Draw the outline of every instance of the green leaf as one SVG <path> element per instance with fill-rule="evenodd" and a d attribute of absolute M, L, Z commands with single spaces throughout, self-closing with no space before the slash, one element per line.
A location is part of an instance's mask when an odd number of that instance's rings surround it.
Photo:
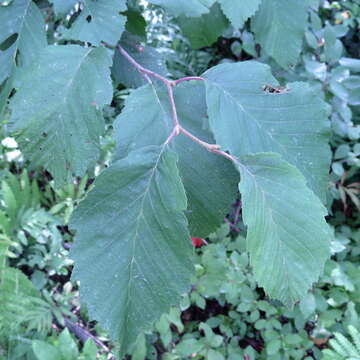
<path fill-rule="evenodd" d="M 232 24 L 235 28 L 242 28 L 246 20 L 253 16 L 259 7 L 262 0 L 239 1 L 229 0 L 218 0 L 224 13 L 228 18 Z"/>
<path fill-rule="evenodd" d="M 45 166 L 51 173 L 58 184 L 69 182 L 73 174 L 79 176 L 84 175 L 89 165 L 95 163 L 99 154 L 99 136 L 103 133 L 104 123 L 101 110 L 104 105 L 110 103 L 112 98 L 112 86 L 110 76 L 111 59 L 105 48 L 84 48 L 74 45 L 50 46 L 44 49 L 35 63 L 22 74 L 18 91 L 12 99 L 10 106 L 12 110 L 11 122 L 13 129 L 19 134 L 17 139 L 26 158 L 31 161 L 32 166 Z"/>
<path fill-rule="evenodd" d="M 176 165 L 177 160 L 176 155 L 165 146 L 150 146 L 131 152 L 128 157 L 115 162 L 96 179 L 94 188 L 76 210 L 70 226 L 75 229 L 77 238 L 71 252 L 71 257 L 75 260 L 74 279 L 80 280 L 82 301 L 87 303 L 91 318 L 99 320 L 101 326 L 109 330 L 112 337 L 120 341 L 122 354 L 129 353 L 139 334 L 151 328 L 153 322 L 180 300 L 180 295 L 189 290 L 192 270 L 192 248 L 186 219 L 183 213 L 186 208 L 186 197 Z"/>
<path fill-rule="evenodd" d="M 299 171 L 282 159 L 278 154 L 265 153 L 242 157 L 239 167 L 241 178 L 239 189 L 242 195 L 243 207 L 243 219 L 248 228 L 247 239 L 247 248 L 250 253 L 250 261 L 253 267 L 256 280 L 265 290 L 269 296 L 280 300 L 290 306 L 296 301 L 305 296 L 308 290 L 317 279 L 323 270 L 324 264 L 329 256 L 329 243 L 331 236 L 329 228 L 324 218 L 327 214 L 326 210 L 316 196 L 306 186 L 305 179 Z"/>
<path fill-rule="evenodd" d="M 327 105 L 318 97 L 317 92 L 305 83 L 290 83 L 286 89 L 279 89 L 280 93 L 272 93 L 270 85 L 277 87 L 277 82 L 266 65 L 251 61 L 232 64 L 222 64 L 211 69 L 204 74 L 206 81 L 208 110 L 210 123 L 218 144 L 225 150 L 229 151 L 236 156 L 240 156 L 262 152 L 273 152 L 281 154 L 285 160 L 294 165 L 301 171 L 306 178 L 310 188 L 325 202 L 325 192 L 328 182 L 328 173 L 331 155 L 328 144 L 329 123 L 327 117 Z"/>
<path fill-rule="evenodd" d="M 308 5 L 307 1 L 289 0 L 262 0 L 259 10 L 256 14 L 252 21 L 252 30 L 254 31 L 256 40 L 261 46 L 265 53 L 273 58 L 282 66 L 286 68 L 290 66 L 294 66 L 297 62 L 301 49 L 305 30 L 307 23 L 307 11 Z"/>
<path fill-rule="evenodd" d="M 104 41 L 115 46 L 125 28 L 126 17 L 119 14 L 121 12 L 126 10 L 126 0 L 85 0 L 82 12 L 72 25 L 70 29 L 64 33 L 64 38 L 88 42 L 94 45 L 100 45 L 101 41 Z"/>
<path fill-rule="evenodd" d="M 0 84 L 11 74 L 15 65 L 15 57 L 19 51 L 19 61 L 21 65 L 27 66 L 37 59 L 38 54 L 41 49 L 46 46 L 45 23 L 39 10 L 35 3 L 30 0 L 18 0 L 12 2 L 7 6 L 0 6 Z"/>
<path fill-rule="evenodd" d="M 55 360 L 62 360 L 61 354 L 58 349 L 54 346 L 43 341 L 37 340 L 33 340 L 32 343 L 32 348 L 36 357 L 36 359 L 41 360 L 46 360 L 50 359 Z"/>
<path fill-rule="evenodd" d="M 93 340 L 92 339 L 88 339 L 85 343 L 84 347 L 83 348 L 82 354 L 81 354 L 84 359 L 82 360 L 92 360 L 96 358 L 97 351 L 97 347 Z"/>
<path fill-rule="evenodd" d="M 229 161 L 207 151 L 182 134 L 173 140 L 171 145 L 178 154 L 180 174 L 187 194 L 189 205 L 187 215 L 190 225 L 190 231 L 192 236 L 204 237 L 217 229 L 222 222 L 237 194 L 236 185 L 238 181 L 238 175 Z M 170 106 L 166 92 L 151 86 L 147 86 L 134 91 L 128 98 L 123 111 L 114 124 L 117 144 L 117 157 L 125 157 L 131 150 L 136 149 L 149 145 L 159 145 L 163 143 L 172 131 L 173 124 Z M 207 129 L 206 108 L 204 88 L 202 84 L 188 84 L 175 87 L 175 100 L 180 123 L 190 132 L 208 143 L 214 143 L 214 139 Z"/>
<path fill-rule="evenodd" d="M 348 68 L 352 71 L 356 72 L 360 72 L 360 59 L 356 59 L 352 58 L 342 57 L 339 61 L 340 65 Z"/>
<path fill-rule="evenodd" d="M 301 301 L 299 304 L 299 307 L 302 314 L 305 318 L 307 318 L 315 312 L 316 308 L 316 301 L 315 297 L 312 293 L 308 293 Z"/>
<path fill-rule="evenodd" d="M 53 3 L 54 9 L 56 14 L 66 14 L 70 12 L 78 2 L 78 0 L 50 0 L 51 3 Z"/>
<path fill-rule="evenodd" d="M 125 33 L 122 38 L 121 45 L 129 54 L 133 58 L 144 67 L 161 75 L 166 76 L 168 72 L 166 66 L 165 60 L 161 54 L 154 48 L 150 46 L 145 46 L 141 44 L 138 37 Z M 133 66 L 129 62 L 116 48 L 114 59 L 114 62 L 112 70 L 113 75 L 116 81 L 128 87 L 133 88 L 139 87 L 147 83 L 143 75 Z"/>
<path fill-rule="evenodd" d="M 183 340 L 176 345 L 176 353 L 177 353 L 182 356 L 187 357 L 192 355 L 192 354 L 200 352 L 203 348 L 204 346 L 201 341 L 198 340 L 193 338 L 189 338 L 184 340 Z"/>
<path fill-rule="evenodd" d="M 216 0 L 175 0 L 177 1 L 171 0 L 150 0 L 149 2 L 163 7 L 171 13 L 176 16 L 183 15 L 191 17 L 196 17 L 200 16 L 205 13 L 209 12 L 209 10 Z"/>
<path fill-rule="evenodd" d="M 77 345 L 75 341 L 74 341 L 67 328 L 65 328 L 61 333 L 58 339 L 59 343 L 59 349 L 62 355 L 62 358 L 68 360 L 75 360 L 77 359 L 79 354 Z"/>
<path fill-rule="evenodd" d="M 223 355 L 219 352 L 212 349 L 209 349 L 208 353 L 207 354 L 207 359 L 210 360 L 223 360 L 225 359 Z"/>
<path fill-rule="evenodd" d="M 218 4 L 214 4 L 211 8 L 209 13 L 203 14 L 201 17 L 193 18 L 185 16 L 180 16 L 177 20 L 185 36 L 187 36 L 193 48 L 199 48 L 212 45 L 218 38 L 226 29 L 229 25 L 226 17 L 225 17 Z"/>
<path fill-rule="evenodd" d="M 147 36 L 146 29 L 147 24 L 145 19 L 141 13 L 137 11 L 133 10 L 129 10 L 124 13 L 125 14 L 127 18 L 126 26 L 126 30 L 131 33 L 140 37 L 145 40 Z"/>

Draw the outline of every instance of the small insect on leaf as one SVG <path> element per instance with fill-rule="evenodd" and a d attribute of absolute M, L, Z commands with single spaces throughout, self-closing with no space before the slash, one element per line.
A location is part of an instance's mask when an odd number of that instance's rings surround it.
<path fill-rule="evenodd" d="M 275 93 L 277 94 L 286 93 L 290 91 L 290 89 L 286 87 L 280 87 L 282 86 L 277 87 L 271 86 L 273 85 L 265 84 L 262 88 L 264 92 L 269 93 Z"/>

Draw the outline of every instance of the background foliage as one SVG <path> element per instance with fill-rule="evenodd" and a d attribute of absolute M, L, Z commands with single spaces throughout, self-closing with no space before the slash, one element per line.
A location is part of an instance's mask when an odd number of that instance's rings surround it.
<path fill-rule="evenodd" d="M 360 63 L 359 42 L 360 4 L 356 1 L 322 1 L 317 11 L 317 1 L 307 1 L 312 7 L 309 12 L 301 4 L 297 10 L 300 19 L 288 29 L 284 20 L 293 9 L 286 0 L 277 10 L 273 8 L 274 1 L 253 2 L 254 8 L 232 7 L 233 1 L 181 2 L 153 0 L 152 5 L 129 1 L 130 8 L 106 34 L 106 38 L 99 39 L 97 35 L 105 29 L 100 14 L 91 9 L 92 2 L 85 2 L 82 13 L 76 6 L 77 1 L 54 1 L 50 3 L 46 1 L 27 2 L 26 21 L 36 25 L 45 22 L 48 28 L 34 40 L 17 19 L 10 25 L 17 37 L 0 30 L 0 49 L 9 52 L 19 50 L 19 58 L 10 63 L 0 63 L 0 114 L 3 125 L 1 151 L 0 263 L 6 258 L 10 267 L 1 267 L 0 300 L 0 359 L 103 359 L 117 357 L 118 345 L 110 341 L 107 333 L 89 319 L 85 306 L 80 307 L 78 283 L 70 280 L 73 264 L 68 255 L 74 239 L 68 225 L 72 211 L 92 186 L 93 180 L 108 163 L 114 149 L 112 134 L 113 122 L 132 92 L 128 89 L 143 84 L 143 79 L 123 72 L 119 53 L 116 57 L 111 76 L 118 84 L 113 100 L 109 91 L 96 95 L 98 105 L 105 105 L 104 116 L 106 133 L 95 147 L 100 154 L 100 160 L 88 159 L 93 168 L 85 174 L 84 163 L 75 164 L 74 171 L 79 176 L 73 181 L 56 172 L 58 162 L 54 163 L 53 176 L 36 164 L 36 155 L 31 169 L 23 157 L 33 144 L 25 145 L 18 139 L 24 153 L 19 152 L 17 143 L 9 135 L 14 129 L 8 124 L 10 109 L 6 105 L 9 85 L 19 68 L 20 74 L 16 81 L 28 81 L 30 88 L 38 78 L 35 67 L 30 79 L 21 79 L 21 67 L 29 65 L 34 61 L 52 62 L 59 69 L 57 87 L 67 82 L 60 64 L 56 64 L 59 49 L 51 48 L 38 60 L 38 53 L 48 39 L 52 42 L 60 36 L 64 40 L 73 39 L 98 43 L 102 40 L 115 42 L 124 27 L 135 35 L 145 50 L 139 53 L 124 36 L 123 41 L 139 62 L 160 73 L 175 78 L 190 75 L 199 75 L 213 65 L 256 59 L 269 65 L 275 76 L 283 82 L 305 81 L 328 103 L 331 110 L 331 143 L 333 155 L 330 187 L 327 191 L 329 216 L 328 220 L 336 235 L 331 245 L 332 257 L 327 261 L 324 274 L 310 293 L 290 311 L 275 301 L 269 301 L 262 289 L 257 287 L 245 250 L 245 230 L 241 210 L 241 201 L 234 196 L 234 204 L 223 224 L 207 239 L 207 244 L 196 250 L 196 274 L 192 280 L 192 291 L 183 297 L 180 308 L 174 308 L 157 322 L 152 331 L 138 339 L 131 356 L 135 359 L 277 359 L 347 359 L 359 357 L 359 335 L 353 330 L 360 327 L 359 227 L 360 223 L 359 177 L 360 157 Z M 48 111 L 27 115 L 25 119 L 42 118 L 41 130 L 35 126 L 22 137 L 44 137 L 46 118 L 56 116 L 58 107 L 64 102 L 89 100 L 77 97 L 77 93 L 92 94 L 85 80 L 89 71 L 94 72 L 97 62 L 109 62 L 106 51 L 94 51 L 91 63 L 84 63 L 83 75 L 69 90 L 65 99 L 51 98 L 52 88 L 47 89 L 49 97 Z M 267 46 L 274 33 L 266 30 L 267 21 L 280 25 L 278 43 L 273 49 Z M 12 105 L 15 116 L 24 119 L 25 106 L 18 103 L 15 96 Z M 113 1 L 101 11 L 125 10 L 125 2 Z M 0 1 L 0 28 L 6 18 L 7 2 Z M 68 32 L 69 18 L 63 15 L 74 9 L 76 24 Z M 88 31 L 88 15 L 93 16 L 97 31 Z M 69 147 L 67 155 L 56 161 L 65 163 L 76 149 Z M 74 50 L 80 58 L 85 51 L 74 44 Z M 99 74 L 99 82 L 106 82 L 109 74 Z M 354 346 L 350 346 L 340 334 L 348 336 Z M 257 20 L 246 20 L 259 10 Z M 32 93 L 29 102 L 37 102 L 36 94 Z M 99 116 L 95 106 L 90 116 Z M 63 185 L 58 189 L 53 180 Z"/>

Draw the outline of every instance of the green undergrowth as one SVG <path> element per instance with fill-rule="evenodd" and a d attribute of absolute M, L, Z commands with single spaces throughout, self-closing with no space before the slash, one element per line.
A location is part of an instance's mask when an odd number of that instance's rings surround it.
<path fill-rule="evenodd" d="M 196 274 L 192 280 L 192 291 L 183 296 L 180 308 L 174 308 L 156 323 L 152 331 L 139 337 L 130 358 L 135 360 L 154 359 L 174 360 L 187 359 L 204 360 L 251 360 L 319 359 L 332 360 L 360 359 L 359 335 L 360 323 L 360 144 L 360 75 L 359 30 L 360 8 L 356 1 L 334 2 L 324 1 L 319 13 L 311 12 L 301 59 L 297 66 L 289 71 L 285 71 L 269 58 L 259 56 L 257 46 L 247 25 L 240 32 L 229 27 L 218 41 L 199 50 L 193 50 L 189 40 L 181 31 L 181 23 L 166 18 L 162 11 L 155 7 L 145 15 L 164 19 L 149 26 L 148 42 L 162 51 L 172 78 L 200 74 L 209 67 L 220 62 L 233 62 L 255 58 L 271 65 L 275 75 L 284 81 L 307 81 L 327 102 L 331 111 L 331 121 L 333 160 L 331 170 L 331 184 L 327 192 L 330 223 L 336 236 L 330 247 L 332 254 L 319 281 L 303 300 L 290 310 L 278 302 L 269 300 L 255 282 L 245 250 L 246 230 L 241 217 L 241 202 L 236 198 L 224 225 L 206 239 L 208 244 L 196 250 Z M 29 169 L 13 139 L 7 137 L 5 120 L 0 151 L 0 360 L 72 360 L 115 359 L 119 346 L 111 342 L 107 333 L 89 319 L 85 306 L 80 307 L 79 284 L 70 279 L 73 263 L 68 254 L 73 242 L 73 234 L 69 231 L 68 222 L 73 210 L 91 187 L 94 179 L 109 162 L 114 144 L 108 135 L 112 130 L 112 121 L 120 111 L 129 92 L 119 85 L 111 106 L 104 109 L 108 132 L 102 139 L 100 160 L 87 176 L 60 188 L 55 188 L 50 174 L 41 169 Z"/>

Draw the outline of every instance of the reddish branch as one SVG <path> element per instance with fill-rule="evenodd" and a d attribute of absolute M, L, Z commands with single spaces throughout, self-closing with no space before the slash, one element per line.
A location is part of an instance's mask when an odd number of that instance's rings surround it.
<path fill-rule="evenodd" d="M 159 80 L 164 83 L 167 89 L 168 94 L 171 106 L 172 116 L 174 127 L 171 133 L 165 142 L 165 144 L 170 143 L 175 136 L 182 134 L 186 136 L 206 149 L 211 152 L 222 156 L 234 162 L 239 162 L 236 158 L 225 152 L 221 150 L 219 145 L 215 144 L 210 144 L 205 142 L 198 138 L 182 127 L 179 122 L 173 89 L 177 85 L 186 81 L 197 80 L 202 81 L 206 79 L 194 76 L 186 77 L 176 80 L 170 80 L 155 72 L 148 69 L 144 67 L 135 60 L 125 49 L 118 45 L 117 48 L 122 55 L 144 76 L 147 81 L 151 83 L 151 77 L 155 78 Z M 109 47 L 112 48 L 109 44 L 104 44 Z"/>

